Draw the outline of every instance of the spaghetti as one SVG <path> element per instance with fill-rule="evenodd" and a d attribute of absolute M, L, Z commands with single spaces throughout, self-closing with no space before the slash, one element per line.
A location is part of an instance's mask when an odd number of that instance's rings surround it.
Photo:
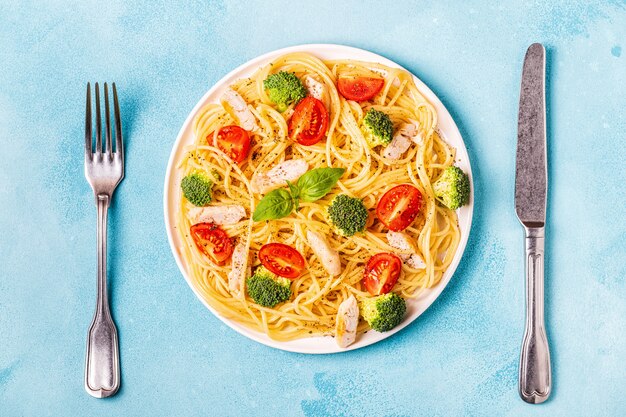
<path fill-rule="evenodd" d="M 416 220 L 405 231 L 415 242 L 426 267 L 418 270 L 404 264 L 402 275 L 392 290 L 404 298 L 416 297 L 439 282 L 452 260 L 460 240 L 456 212 L 436 203 L 432 186 L 444 169 L 454 164 L 455 152 L 437 133 L 437 112 L 416 87 L 410 74 L 403 70 L 375 63 L 346 60 L 323 61 L 308 53 L 290 53 L 275 59 L 248 78 L 238 80 L 231 87 L 245 100 L 259 127 L 251 133 L 250 157 L 240 164 L 233 163 L 214 143 L 220 127 L 238 123 L 221 104 L 209 104 L 201 109 L 194 122 L 195 142 L 186 149 L 186 155 L 179 164 L 180 174 L 186 175 L 198 170 L 217 173 L 220 179 L 213 188 L 213 205 L 240 205 L 246 208 L 247 216 L 236 224 L 222 226 L 229 236 L 246 246 L 249 267 L 260 265 L 256 255 L 263 244 L 274 242 L 284 243 L 297 249 L 306 259 L 307 269 L 291 283 L 291 299 L 272 308 L 260 306 L 246 296 L 245 291 L 231 292 L 227 283 L 231 265 L 216 266 L 199 251 L 188 231 L 192 223 L 187 212 L 193 207 L 181 194 L 176 226 L 184 242 L 183 255 L 194 286 L 209 304 L 222 315 L 277 340 L 291 340 L 304 337 L 333 334 L 338 306 L 352 294 L 358 299 L 369 296 L 361 282 L 365 263 L 373 254 L 397 251 L 387 243 L 385 226 L 374 215 L 377 201 L 392 186 L 405 183 L 411 184 L 421 192 L 424 202 Z M 296 158 L 306 160 L 310 168 L 341 167 L 346 170 L 334 189 L 320 200 L 300 203 L 299 209 L 288 216 L 277 220 L 253 222 L 252 214 L 261 197 L 251 192 L 251 178 L 257 173 L 267 171 L 280 162 Z M 282 114 L 276 110 L 264 89 L 263 82 L 269 75 L 280 71 L 294 72 L 298 77 L 312 75 L 323 84 L 328 93 L 327 107 L 329 118 L 326 140 L 311 146 L 303 146 L 288 138 L 288 121 L 293 105 Z M 383 156 L 383 147 L 370 149 L 360 128 L 365 112 L 371 107 L 385 112 L 396 126 L 417 121 L 423 142 L 411 146 L 401 158 L 393 161 Z M 326 210 L 333 197 L 341 193 L 360 198 L 370 212 L 365 231 L 349 237 L 338 235 L 328 222 Z M 338 93 L 336 82 L 339 75 L 385 78 L 383 88 L 372 100 L 360 103 L 346 99 Z M 307 243 L 306 230 L 321 232 L 332 247 L 340 253 L 343 267 L 340 276 L 330 277 Z M 367 330 L 369 325 L 362 320 L 358 326 L 359 333 Z"/>

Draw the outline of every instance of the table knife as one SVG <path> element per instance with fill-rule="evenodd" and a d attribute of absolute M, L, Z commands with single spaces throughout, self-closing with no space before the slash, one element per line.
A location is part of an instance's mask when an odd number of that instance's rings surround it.
<path fill-rule="evenodd" d="M 515 207 L 517 216 L 525 231 L 526 312 L 525 331 L 521 351 L 519 373 L 519 394 L 524 401 L 535 404 L 545 402 L 551 393 L 551 373 L 550 356 L 544 320 L 544 248 L 546 213 L 547 185 L 545 82 L 545 48 L 540 43 L 534 43 L 527 50 L 523 66 L 518 117 L 518 137 L 516 157 L 515 194 Z"/>

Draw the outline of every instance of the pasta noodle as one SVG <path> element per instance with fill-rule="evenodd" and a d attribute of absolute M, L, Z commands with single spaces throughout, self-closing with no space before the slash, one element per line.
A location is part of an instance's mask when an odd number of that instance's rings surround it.
<path fill-rule="evenodd" d="M 213 205 L 237 204 L 246 208 L 247 216 L 236 224 L 221 226 L 236 242 L 243 242 L 248 250 L 248 264 L 253 268 L 260 264 L 256 255 L 261 246 L 270 242 L 280 242 L 292 246 L 304 256 L 307 266 L 303 274 L 292 282 L 292 299 L 271 308 L 260 306 L 246 296 L 245 291 L 230 293 L 228 282 L 229 262 L 222 266 L 215 265 L 197 249 L 189 232 L 191 222 L 187 212 L 193 207 L 181 194 L 176 226 L 183 240 L 183 254 L 193 285 L 209 304 L 223 316 L 278 340 L 291 340 L 299 338 L 333 334 L 338 305 L 352 294 L 358 299 L 369 296 L 361 282 L 365 263 L 373 254 L 397 251 L 387 243 L 385 226 L 376 219 L 375 210 L 378 199 L 393 185 L 408 183 L 419 189 L 423 197 L 423 206 L 415 221 L 404 232 L 413 238 L 426 265 L 424 269 L 414 269 L 406 265 L 393 291 L 405 298 L 416 297 L 439 282 L 452 260 L 460 240 L 456 212 L 436 203 L 431 185 L 446 167 L 453 165 L 456 153 L 437 132 L 437 112 L 415 86 L 412 76 L 404 70 L 373 63 L 348 60 L 323 61 L 308 53 L 291 53 L 276 58 L 248 78 L 238 80 L 231 87 L 243 97 L 260 127 L 251 134 L 250 157 L 238 165 L 233 163 L 214 145 L 219 129 L 237 122 L 220 104 L 209 104 L 202 108 L 194 122 L 195 142 L 185 149 L 186 155 L 178 165 L 181 175 L 187 175 L 197 170 L 218 172 L 221 179 L 213 188 Z M 301 202 L 299 210 L 282 219 L 258 222 L 252 221 L 252 213 L 261 198 L 250 191 L 250 180 L 255 173 L 267 171 L 280 162 L 296 158 L 306 159 L 310 168 L 343 166 L 346 170 L 335 188 L 326 196 L 315 202 Z M 268 75 L 280 71 L 295 72 L 297 76 L 312 75 L 324 84 L 328 92 L 329 123 L 326 140 L 312 146 L 303 146 L 289 139 L 287 121 L 292 109 L 279 113 L 269 99 L 262 83 Z M 395 126 L 417 120 L 423 141 L 420 145 L 413 144 L 399 160 L 391 161 L 383 156 L 384 147 L 370 149 L 359 127 L 367 109 L 371 106 L 388 114 Z M 370 214 L 365 232 L 348 237 L 336 234 L 327 219 L 326 210 L 333 197 L 341 192 L 362 199 Z M 336 81 L 339 74 L 382 77 L 385 81 L 384 87 L 371 101 L 360 103 L 344 99 L 337 91 Z M 306 230 L 319 231 L 341 255 L 343 270 L 339 276 L 330 277 L 307 243 Z M 361 321 L 358 327 L 359 333 L 369 329 L 368 323 Z"/>

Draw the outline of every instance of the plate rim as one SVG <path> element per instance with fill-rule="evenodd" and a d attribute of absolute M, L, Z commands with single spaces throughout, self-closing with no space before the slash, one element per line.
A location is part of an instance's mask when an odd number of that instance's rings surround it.
<path fill-rule="evenodd" d="M 196 296 L 208 310 L 222 322 L 241 335 L 264 345 L 285 351 L 309 354 L 326 354 L 347 352 L 375 344 L 401 331 L 417 320 L 441 295 L 453 277 L 465 252 L 473 221 L 474 199 L 474 187 L 471 163 L 465 142 L 451 114 L 439 98 L 423 81 L 410 71 L 397 63 L 379 54 L 361 48 L 340 44 L 314 43 L 297 45 L 281 48 L 264 53 L 243 63 L 223 76 L 206 91 L 186 117 L 178 133 L 169 156 L 165 174 L 163 197 L 164 219 L 169 247 L 178 267 L 186 282 Z M 170 217 L 169 201 L 173 192 L 170 185 L 175 172 L 176 157 L 180 150 L 185 134 L 198 112 L 215 92 L 224 87 L 224 84 L 241 72 L 255 68 L 280 55 L 293 52 L 306 52 L 317 56 L 319 50 L 350 55 L 366 55 L 372 58 L 359 58 L 359 60 L 367 60 L 402 69 L 411 74 L 419 89 L 437 109 L 439 121 L 445 116 L 450 121 L 448 129 L 452 129 L 452 133 L 458 137 L 462 146 L 456 146 L 456 159 L 460 155 L 464 160 L 464 168 L 470 180 L 470 203 L 462 209 L 467 212 L 464 226 L 468 229 L 461 236 L 457 250 L 450 265 L 437 285 L 427 291 L 425 301 L 398 326 L 390 331 L 384 333 L 372 332 L 367 334 L 378 334 L 375 338 L 370 337 L 344 348 L 339 348 L 331 336 L 320 336 L 289 341 L 279 341 L 271 339 L 265 334 L 248 328 L 219 314 L 201 295 L 188 275 L 180 253 L 175 244 L 173 221 Z M 332 339 L 333 343 L 328 348 L 316 350 L 314 341 Z M 297 346 L 302 342 L 306 346 Z M 459 227 L 461 227 L 459 215 Z"/>

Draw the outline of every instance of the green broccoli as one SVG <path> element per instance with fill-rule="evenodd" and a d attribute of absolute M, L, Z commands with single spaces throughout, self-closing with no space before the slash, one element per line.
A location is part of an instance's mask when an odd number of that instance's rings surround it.
<path fill-rule="evenodd" d="M 366 223 L 368 216 L 368 212 L 361 199 L 350 197 L 344 194 L 341 194 L 334 197 L 327 210 L 330 221 L 340 233 L 345 236 L 351 236 L 358 232 L 362 232 L 365 228 Z"/>
<path fill-rule="evenodd" d="M 208 176 L 201 172 L 194 172 L 184 177 L 181 182 L 181 186 L 184 197 L 195 206 L 206 206 L 212 201 L 212 192 L 213 182 Z"/>
<path fill-rule="evenodd" d="M 434 192 L 437 199 L 448 208 L 455 210 L 469 202 L 470 192 L 470 184 L 469 177 L 459 168 L 455 166 L 452 166 L 447 168 L 433 186 Z"/>
<path fill-rule="evenodd" d="M 403 320 L 406 310 L 406 304 L 404 299 L 394 293 L 390 293 L 366 299 L 361 303 L 361 314 L 373 329 L 380 332 L 385 332 L 390 330 L 399 324 Z"/>
<path fill-rule="evenodd" d="M 246 282 L 248 294 L 257 304 L 267 307 L 272 307 L 287 300 L 291 297 L 291 282 L 289 279 L 277 276 L 261 265 L 255 271 L 252 277 L 248 278 Z"/>
<path fill-rule="evenodd" d="M 393 123 L 387 114 L 370 107 L 363 120 L 363 124 L 365 137 L 370 147 L 373 148 L 379 145 L 387 146 L 392 141 L 393 127 Z"/>
<path fill-rule="evenodd" d="M 302 99 L 307 96 L 307 90 L 295 73 L 282 71 L 270 75 L 264 80 L 263 84 L 265 89 L 269 90 L 268 95 L 271 101 L 277 105 L 279 111 L 281 112 L 285 111 L 290 104 L 299 102 Z"/>

